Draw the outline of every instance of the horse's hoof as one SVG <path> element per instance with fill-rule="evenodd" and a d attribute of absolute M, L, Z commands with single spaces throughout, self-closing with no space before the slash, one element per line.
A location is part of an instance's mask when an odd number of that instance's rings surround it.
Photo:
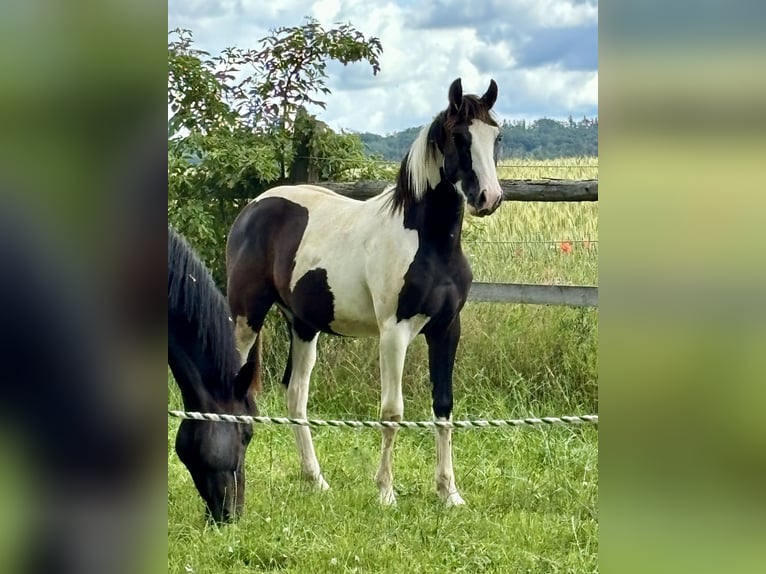
<path fill-rule="evenodd" d="M 462 506 L 466 504 L 464 500 L 457 491 L 451 493 L 446 497 L 445 502 L 445 506 L 448 508 L 459 506 Z"/>
<path fill-rule="evenodd" d="M 329 485 L 321 474 L 315 475 L 303 474 L 303 478 L 308 484 L 312 488 L 317 491 L 326 491 L 330 489 Z"/>
<path fill-rule="evenodd" d="M 379 497 L 380 504 L 383 506 L 396 506 L 396 497 L 393 489 L 386 490 L 381 490 Z"/>
<path fill-rule="evenodd" d="M 313 481 L 315 489 L 319 491 L 328 491 L 330 488 L 329 484 L 325 481 L 324 477 L 320 475 L 320 476 Z"/>

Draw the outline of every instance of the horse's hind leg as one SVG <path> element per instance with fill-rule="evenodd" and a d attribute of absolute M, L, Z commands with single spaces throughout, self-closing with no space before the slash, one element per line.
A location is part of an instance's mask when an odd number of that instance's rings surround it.
<path fill-rule="evenodd" d="M 245 284 L 241 281 L 236 281 L 237 275 L 229 278 L 227 289 L 228 303 L 234 324 L 235 343 L 243 365 L 248 360 L 251 349 L 255 352 L 256 357 L 260 357 L 261 347 L 261 341 L 257 336 L 260 332 L 267 315 L 276 298 L 274 291 L 268 284 L 262 283 Z M 253 349 L 254 342 L 258 347 Z"/>
<path fill-rule="evenodd" d="M 251 349 L 257 338 L 257 333 L 250 325 L 246 317 L 242 316 L 237 316 L 235 320 L 235 340 L 238 352 L 239 352 L 242 365 L 246 362 Z M 256 350 L 260 353 L 260 348 Z M 260 339 L 258 343 L 260 346 Z"/>
<path fill-rule="evenodd" d="M 316 348 L 318 336 L 317 332 L 312 333 L 298 325 L 299 335 L 294 324 L 292 329 L 289 383 L 286 390 L 288 411 L 290 418 L 306 419 L 310 376 L 316 361 Z M 293 429 L 301 465 L 302 476 L 320 490 L 328 490 L 329 486 L 322 475 L 315 452 L 309 428 L 295 425 Z"/>
<path fill-rule="evenodd" d="M 455 356 L 460 334 L 460 319 L 457 315 L 451 325 L 443 331 L 438 333 L 427 333 L 426 337 L 429 350 L 429 366 L 433 389 L 433 410 L 436 420 L 451 421 L 453 401 L 452 394 L 452 378 Z M 441 500 L 448 506 L 457 506 L 465 503 L 456 487 L 452 462 L 451 429 L 436 428 L 436 446 L 437 458 L 435 476 L 437 492 Z"/>
<path fill-rule="evenodd" d="M 230 308 L 234 322 L 235 345 L 240 356 L 240 361 L 243 366 L 248 360 L 253 361 L 254 365 L 252 387 L 256 392 L 260 392 L 262 388 L 262 345 L 261 330 L 267 314 L 273 302 L 273 298 L 267 292 L 258 297 L 247 299 L 234 297 L 230 288 L 229 293 L 229 300 Z"/>

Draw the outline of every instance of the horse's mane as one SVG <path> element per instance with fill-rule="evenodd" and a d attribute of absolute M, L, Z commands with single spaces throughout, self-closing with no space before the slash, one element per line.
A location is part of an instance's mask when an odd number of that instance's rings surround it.
<path fill-rule="evenodd" d="M 429 173 L 442 167 L 437 162 L 454 127 L 459 123 L 464 123 L 476 119 L 494 126 L 498 125 L 491 112 L 480 98 L 474 95 L 465 94 L 462 99 L 462 104 L 459 110 L 445 110 L 439 113 L 430 124 L 423 127 L 401 162 L 391 200 L 391 211 L 394 213 L 400 210 L 405 210 L 413 203 L 420 201 L 428 189 L 430 184 L 434 185 L 439 182 L 429 182 Z"/>
<path fill-rule="evenodd" d="M 223 396 L 231 390 L 234 378 L 239 368 L 240 359 L 237 352 L 228 304 L 216 285 L 210 272 L 183 237 L 168 226 L 168 314 L 185 317 L 191 327 L 196 328 L 196 335 L 206 356 L 211 362 L 222 387 L 209 389 L 218 396 Z"/>

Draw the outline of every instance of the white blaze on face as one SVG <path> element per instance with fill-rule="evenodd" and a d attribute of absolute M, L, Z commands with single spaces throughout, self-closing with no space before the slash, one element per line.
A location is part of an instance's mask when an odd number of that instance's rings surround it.
<path fill-rule="evenodd" d="M 479 193 L 484 192 L 486 196 L 488 206 L 495 205 L 502 195 L 502 191 L 497 176 L 494 158 L 495 142 L 501 129 L 478 120 L 473 120 L 469 128 L 471 136 L 471 152 L 472 166 L 478 180 L 479 188 Z"/>

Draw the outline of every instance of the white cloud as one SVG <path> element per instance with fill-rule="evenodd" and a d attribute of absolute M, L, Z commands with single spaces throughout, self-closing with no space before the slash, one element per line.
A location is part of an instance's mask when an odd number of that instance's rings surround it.
<path fill-rule="evenodd" d="M 338 22 L 349 22 L 366 36 L 378 36 L 382 41 L 381 71 L 375 78 L 366 62 L 344 66 L 332 63 L 328 65 L 328 87 L 334 92 L 326 97 L 327 109 L 314 111 L 333 128 L 385 133 L 425 123 L 447 104 L 447 88 L 455 77 L 462 76 L 464 91 L 471 93 L 483 93 L 491 77 L 499 81 L 500 95 L 496 109 L 501 118 L 563 117 L 598 113 L 597 70 L 569 70 L 556 60 L 558 52 L 554 51 L 551 62 L 532 68 L 518 68 L 521 45 L 535 42 L 535 29 L 591 26 L 582 29 L 594 34 L 597 20 L 597 4 L 564 0 L 491 0 L 467 11 L 471 18 L 457 18 L 450 5 L 466 10 L 465 0 L 442 0 L 436 5 L 417 0 L 275 0 L 269 3 L 258 0 L 172 0 L 169 4 L 169 28 L 180 26 L 192 29 L 199 48 L 215 53 L 227 45 L 251 48 L 273 27 L 300 25 L 306 15 L 314 15 L 326 29 Z M 423 14 L 439 15 L 438 27 L 424 27 Z"/>
<path fill-rule="evenodd" d="M 336 14 L 340 11 L 341 4 L 340 0 L 321 0 L 314 3 L 313 10 L 314 16 L 321 22 L 334 22 Z"/>
<path fill-rule="evenodd" d="M 571 27 L 598 22 L 598 8 L 596 4 L 584 3 L 576 3 L 565 0 L 522 0 L 518 3 L 531 12 L 534 16 L 536 23 L 543 27 Z"/>
<path fill-rule="evenodd" d="M 590 106 L 597 106 L 597 84 L 598 72 L 570 71 L 562 70 L 555 66 L 547 66 L 524 71 L 519 74 L 525 93 L 536 94 L 542 103 L 555 104 L 564 104 L 560 107 L 566 109 L 575 109 Z"/>

